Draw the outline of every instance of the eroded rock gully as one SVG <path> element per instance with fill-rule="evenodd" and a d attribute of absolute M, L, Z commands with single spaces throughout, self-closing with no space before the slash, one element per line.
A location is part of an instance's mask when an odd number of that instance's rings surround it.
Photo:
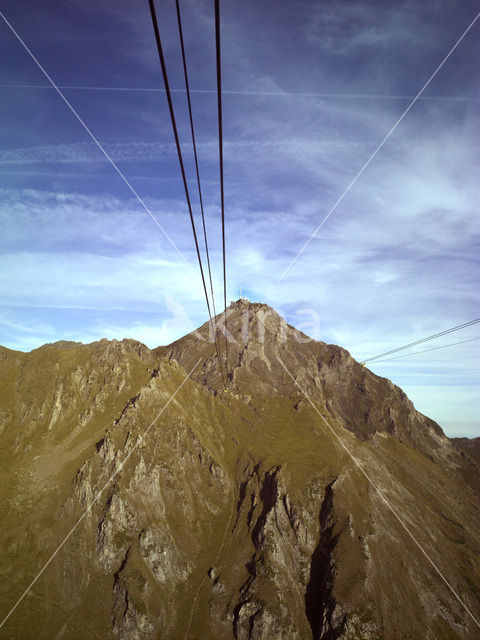
<path fill-rule="evenodd" d="M 236 522 L 233 531 L 244 527 L 250 537 L 253 549 L 245 564 L 247 576 L 239 589 L 237 599 L 233 607 L 233 632 L 236 640 L 266 640 L 273 637 L 284 638 L 304 638 L 310 636 L 307 630 L 309 625 L 313 640 L 332 640 L 339 636 L 344 626 L 344 617 L 338 607 L 333 595 L 334 579 L 334 566 L 333 553 L 338 536 L 334 534 L 333 487 L 335 480 L 326 485 L 322 498 L 318 485 L 315 491 L 321 505 L 317 511 L 317 520 L 308 517 L 305 524 L 287 492 L 281 465 L 265 470 L 260 462 L 251 470 L 246 471 L 246 478 L 240 483 Z M 292 623 L 292 612 L 296 613 L 296 624 Z M 299 615 L 304 619 L 299 625 Z"/>

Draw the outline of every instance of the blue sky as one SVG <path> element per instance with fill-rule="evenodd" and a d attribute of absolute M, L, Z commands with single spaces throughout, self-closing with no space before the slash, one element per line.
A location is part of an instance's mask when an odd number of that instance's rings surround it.
<path fill-rule="evenodd" d="M 239 3 L 222 0 L 222 15 L 226 207 L 228 262 L 228 300 L 238 297 L 239 285 L 252 300 L 269 303 L 315 338 L 344 346 L 359 360 L 479 317 L 478 145 L 479 87 L 478 21 L 282 281 L 278 278 L 480 9 L 477 2 L 360 2 L 268 1 Z M 207 319 L 200 278 L 181 258 L 90 139 L 2 20 L 0 20 L 0 226 L 0 344 L 25 351 L 58 339 L 137 338 L 151 347 L 171 342 Z M 147 3 L 130 0 L 98 2 L 2 2 L 2 11 L 58 85 L 75 108 L 184 255 L 194 266 L 196 260 Z M 372 370 L 400 384 L 422 412 L 437 420 L 449 435 L 480 435 L 479 341 L 370 366 Z M 184 0 L 181 5 L 218 308 L 222 293 L 213 1 Z M 158 3 L 157 9 L 197 221 L 198 210 L 173 0 Z M 480 336 L 475 326 L 424 346 L 437 346 Z"/>

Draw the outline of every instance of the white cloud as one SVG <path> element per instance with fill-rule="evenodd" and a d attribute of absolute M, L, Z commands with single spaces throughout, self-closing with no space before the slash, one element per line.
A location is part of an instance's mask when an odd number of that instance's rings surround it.
<path fill-rule="evenodd" d="M 43 145 L 34 147 L 10 149 L 0 152 L 0 164 L 7 165 L 45 164 L 72 163 L 106 163 L 106 158 L 99 148 L 92 142 L 82 142 L 78 143 L 50 145 Z M 115 162 L 127 161 L 157 161 L 171 155 L 175 150 L 174 144 L 138 142 L 131 143 L 101 143 L 105 150 Z"/>
<path fill-rule="evenodd" d="M 409 2 L 385 3 L 364 2 L 358 3 L 348 3 L 335 1 L 312 7 L 312 14 L 305 26 L 307 38 L 328 53 L 345 55 L 352 53 L 358 54 L 367 47 L 387 47 L 390 51 L 399 46 L 406 46 L 410 49 L 417 45 L 428 46 L 431 40 L 432 25 L 424 20 L 420 9 Z"/>

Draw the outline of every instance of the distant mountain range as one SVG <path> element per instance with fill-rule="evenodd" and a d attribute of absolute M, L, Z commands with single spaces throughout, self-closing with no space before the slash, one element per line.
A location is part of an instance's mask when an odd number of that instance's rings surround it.
<path fill-rule="evenodd" d="M 390 640 L 396 639 L 469 640 L 480 636 L 480 441 L 447 438 L 438 424 L 418 412 L 402 390 L 357 362 L 342 348 L 313 340 L 286 324 L 270 307 L 240 299 L 228 308 L 227 328 L 231 335 L 226 363 L 224 337 L 213 341 L 209 323 L 170 345 L 151 350 L 135 340 L 102 341 L 86 345 L 62 341 L 25 353 L 0 348 L 0 476 L 2 569 L 0 618 L 5 617 L 48 561 L 48 565 L 0 629 L 0 638 L 51 640 Z"/>

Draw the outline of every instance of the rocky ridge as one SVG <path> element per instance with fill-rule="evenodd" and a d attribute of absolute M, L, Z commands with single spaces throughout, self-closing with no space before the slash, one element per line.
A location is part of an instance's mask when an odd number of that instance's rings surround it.
<path fill-rule="evenodd" d="M 239 301 L 230 307 L 227 324 L 235 342 L 229 343 L 229 377 L 226 383 L 207 325 L 169 346 L 152 351 L 132 340 L 42 347 L 28 355 L 1 349 L 1 446 L 9 460 L 0 467 L 5 526 L 2 538 L 6 558 L 2 572 L 2 602 L 11 604 L 82 514 L 86 516 L 1 632 L 0 637 L 30 638 L 34 620 L 40 638 L 224 639 L 376 639 L 417 638 L 419 628 L 426 638 L 474 638 L 475 624 L 327 428 L 326 421 L 359 462 L 477 618 L 480 589 L 478 468 L 473 460 L 447 439 L 438 425 L 417 412 L 402 390 L 361 366 L 342 348 L 312 341 L 284 323 L 269 307 Z M 279 362 L 279 357 L 320 412 L 315 412 Z M 162 410 L 200 357 L 201 363 L 166 408 Z"/>

